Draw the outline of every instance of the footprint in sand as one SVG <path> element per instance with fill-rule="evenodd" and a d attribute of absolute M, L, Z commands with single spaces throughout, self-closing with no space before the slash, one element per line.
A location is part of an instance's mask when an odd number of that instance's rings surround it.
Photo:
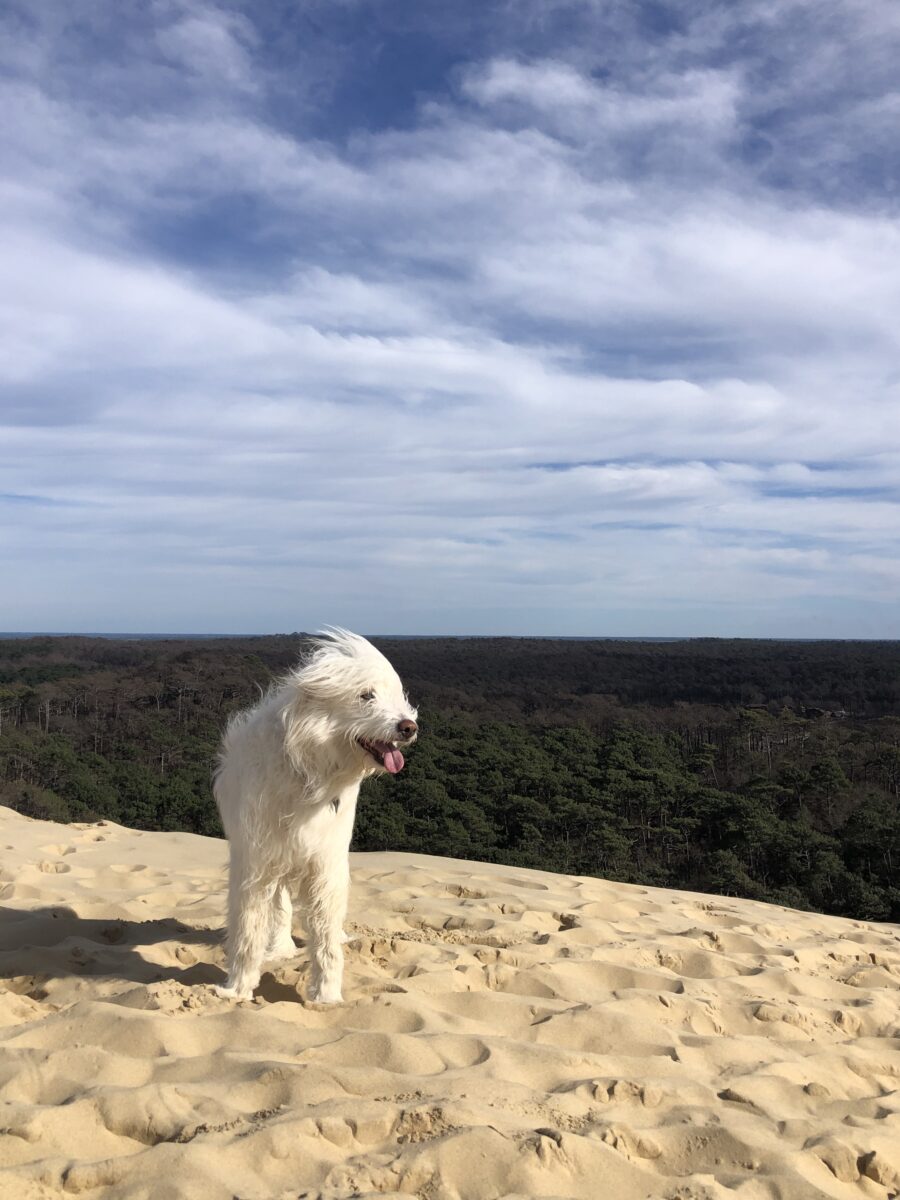
<path fill-rule="evenodd" d="M 463 899 L 487 899 L 489 894 L 481 890 L 473 889 L 460 884 L 454 884 L 447 887 L 447 893 Z"/>
<path fill-rule="evenodd" d="M 107 944 L 117 944 L 123 941 L 126 935 L 126 931 L 124 925 L 110 925 L 100 930 L 100 936 Z"/>

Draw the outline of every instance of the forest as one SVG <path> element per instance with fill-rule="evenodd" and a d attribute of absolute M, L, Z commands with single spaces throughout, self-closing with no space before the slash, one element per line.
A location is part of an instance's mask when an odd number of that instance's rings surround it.
<path fill-rule="evenodd" d="M 373 638 L 399 671 L 420 713 L 421 736 L 400 776 L 371 779 L 363 787 L 353 849 L 429 853 L 751 898 L 863 919 L 900 921 L 900 642 L 794 642 L 706 639 L 643 641 L 494 638 Z M 258 637 L 148 640 L 65 637 L 0 638 L 0 802 L 28 815 L 61 821 L 108 819 L 138 828 L 222 834 L 209 783 L 218 740 L 229 713 L 251 702 L 303 652 L 304 634 Z"/>

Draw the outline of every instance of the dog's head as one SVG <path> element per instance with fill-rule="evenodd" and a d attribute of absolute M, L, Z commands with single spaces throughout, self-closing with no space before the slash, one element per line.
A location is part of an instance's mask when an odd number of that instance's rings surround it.
<path fill-rule="evenodd" d="M 313 639 L 310 654 L 289 677 L 294 695 L 284 711 L 285 747 L 289 757 L 300 761 L 309 751 L 329 751 L 337 765 L 349 768 L 357 765 L 361 775 L 383 770 L 396 775 L 404 766 L 403 748 L 410 746 L 418 737 L 417 712 L 409 703 L 399 677 L 387 659 L 366 639 L 341 628 L 331 628 Z"/>

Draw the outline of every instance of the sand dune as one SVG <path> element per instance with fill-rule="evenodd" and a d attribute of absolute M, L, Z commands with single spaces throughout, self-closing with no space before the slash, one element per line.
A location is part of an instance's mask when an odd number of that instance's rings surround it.
<path fill-rule="evenodd" d="M 109 823 L 59 827 L 0 809 L 3 920 L 0 926 L 0 1196 L 25 1200 L 56 1196 L 282 1200 L 417 1196 L 424 1200 L 571 1197 L 593 1200 L 835 1197 L 884 1199 L 900 1191 L 900 928 L 817 916 L 750 902 L 415 855 L 354 855 L 345 1005 L 326 1009 L 298 999 L 306 965 L 301 925 L 295 924 L 297 960 L 270 968 L 254 1001 L 235 1005 L 216 997 L 210 985 L 221 980 L 225 844 L 189 835 L 140 833 Z"/>

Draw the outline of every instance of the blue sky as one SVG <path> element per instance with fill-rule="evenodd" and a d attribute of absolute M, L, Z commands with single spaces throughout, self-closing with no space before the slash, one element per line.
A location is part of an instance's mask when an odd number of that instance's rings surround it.
<path fill-rule="evenodd" d="M 13 4 L 0 19 L 2 98 L 0 213 L 0 630 L 268 632 L 340 623 L 366 632 L 900 637 L 900 89 L 900 9 L 881 0 L 468 3 L 258 0 L 251 4 L 117 0 Z"/>

